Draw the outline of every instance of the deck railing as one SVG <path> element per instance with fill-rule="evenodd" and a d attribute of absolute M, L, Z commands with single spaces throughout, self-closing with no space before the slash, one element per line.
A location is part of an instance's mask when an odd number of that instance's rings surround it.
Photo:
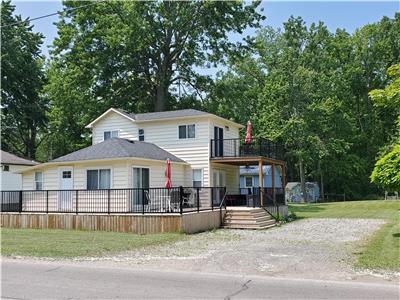
<path fill-rule="evenodd" d="M 274 159 L 283 160 L 285 151 L 282 144 L 277 143 L 264 139 L 254 139 L 249 143 L 246 144 L 243 139 L 211 139 L 210 144 L 211 148 L 210 157 L 213 158 L 226 158 L 241 157 L 258 156 L 262 156 Z"/>
<path fill-rule="evenodd" d="M 147 214 L 152 213 L 171 213 L 180 214 L 218 208 L 226 191 L 226 187 L 181 187 L 163 188 L 142 188 L 120 189 L 82 190 L 58 190 L 22 191 L 2 191 L 0 195 L 1 212 L 56 213 L 73 213 L 77 214 L 82 213 L 120 214 L 135 213 Z"/>

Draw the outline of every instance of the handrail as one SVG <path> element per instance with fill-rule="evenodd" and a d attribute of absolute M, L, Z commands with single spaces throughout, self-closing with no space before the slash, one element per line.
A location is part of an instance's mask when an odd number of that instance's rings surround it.
<path fill-rule="evenodd" d="M 219 207 L 220 213 L 220 221 L 221 227 L 223 223 L 222 212 L 222 208 L 225 203 L 225 211 L 226 209 L 226 199 L 225 201 L 227 194 L 227 192 L 225 188 L 225 192 L 222 200 Z"/>

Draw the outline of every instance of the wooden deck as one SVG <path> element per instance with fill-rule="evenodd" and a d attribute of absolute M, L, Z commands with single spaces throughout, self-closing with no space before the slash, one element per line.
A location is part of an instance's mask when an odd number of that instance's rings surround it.
<path fill-rule="evenodd" d="M 51 214 L 37 213 L 0 213 L 0 226 L 3 228 L 19 228 L 42 229 L 92 230 L 97 231 L 127 232 L 141 234 L 147 234 L 172 232 L 193 233 L 221 227 L 221 219 L 220 210 L 210 210 L 184 214 L 180 215 L 176 214 L 153 214 L 149 215 L 131 214 L 114 214 L 110 215 L 104 214 L 71 214 L 55 213 Z"/>

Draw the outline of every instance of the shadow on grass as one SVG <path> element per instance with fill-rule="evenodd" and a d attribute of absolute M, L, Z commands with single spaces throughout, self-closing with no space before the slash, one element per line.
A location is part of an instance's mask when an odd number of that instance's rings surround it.
<path fill-rule="evenodd" d="M 391 235 L 394 236 L 392 237 L 400 238 L 400 233 L 395 233 Z"/>

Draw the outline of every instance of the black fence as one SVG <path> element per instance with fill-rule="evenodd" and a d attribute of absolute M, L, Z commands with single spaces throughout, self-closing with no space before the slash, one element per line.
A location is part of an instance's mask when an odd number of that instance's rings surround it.
<path fill-rule="evenodd" d="M 244 143 L 244 140 L 238 139 L 211 139 L 211 158 L 237 157 L 260 156 L 268 157 L 269 158 L 283 160 L 285 154 L 284 145 L 277 143 L 264 139 L 254 139 L 249 143 Z"/>
<path fill-rule="evenodd" d="M 266 188 L 255 187 L 251 188 L 240 188 L 240 195 L 227 195 L 224 203 L 228 206 L 244 206 L 256 208 L 257 207 L 263 207 L 269 213 L 274 216 L 279 216 L 279 207 L 286 206 L 285 199 L 285 192 L 283 188 Z M 262 196 L 259 194 L 262 193 Z M 261 203 L 261 199 L 263 200 Z"/>
<path fill-rule="evenodd" d="M 175 213 L 179 214 L 204 210 L 211 210 L 219 206 L 226 192 L 226 187 L 173 187 L 169 189 L 165 188 L 143 188 L 121 189 L 83 190 L 52 190 L 30 191 L 2 191 L 0 200 L 2 212 L 9 212 L 56 213 L 104 213 L 109 214 L 140 213 L 144 214 L 149 213 Z"/>

